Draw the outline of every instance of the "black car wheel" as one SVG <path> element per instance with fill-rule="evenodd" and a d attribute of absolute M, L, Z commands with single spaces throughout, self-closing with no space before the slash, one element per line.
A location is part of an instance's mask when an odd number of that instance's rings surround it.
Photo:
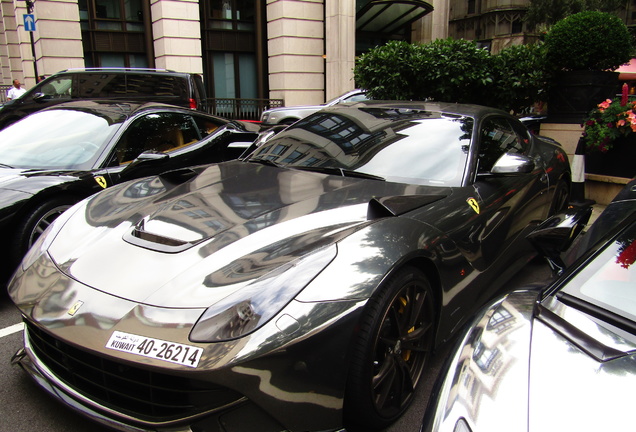
<path fill-rule="evenodd" d="M 14 252 L 11 257 L 17 261 L 14 263 L 15 267 L 37 239 L 54 220 L 66 210 L 72 206 L 76 201 L 70 197 L 59 197 L 41 203 L 32 209 L 21 219 L 19 224 L 16 228 L 14 246 Z"/>
<path fill-rule="evenodd" d="M 565 210 L 568 206 L 570 197 L 570 191 L 569 186 L 567 182 L 563 180 L 559 180 L 556 186 L 551 205 L 549 215 L 553 215 L 560 212 Z"/>
<path fill-rule="evenodd" d="M 388 278 L 383 284 L 376 295 L 369 300 L 361 323 L 358 341 L 354 347 L 345 403 L 345 421 L 348 430 L 368 430 L 384 428 L 398 418 L 409 405 L 433 347 L 434 337 L 435 309 L 430 282 L 424 273 L 414 267 L 405 267 Z"/>

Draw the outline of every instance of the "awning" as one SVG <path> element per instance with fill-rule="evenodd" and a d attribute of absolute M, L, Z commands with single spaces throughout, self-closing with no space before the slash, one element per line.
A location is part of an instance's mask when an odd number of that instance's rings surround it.
<path fill-rule="evenodd" d="M 356 30 L 364 32 L 392 33 L 433 11 L 433 6 L 425 1 L 419 0 L 378 0 L 364 1 L 358 0 L 358 9 L 356 15 Z"/>
<path fill-rule="evenodd" d="M 628 64 L 620 66 L 615 72 L 619 72 L 619 80 L 624 81 L 632 80 L 636 80 L 636 59 L 633 58 Z"/>

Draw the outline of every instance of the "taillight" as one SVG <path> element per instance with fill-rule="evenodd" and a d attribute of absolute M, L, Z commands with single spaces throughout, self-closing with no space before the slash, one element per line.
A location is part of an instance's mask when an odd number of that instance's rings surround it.
<path fill-rule="evenodd" d="M 189 100 L 189 105 L 191 109 L 197 109 L 197 103 L 195 99 L 191 98 Z"/>

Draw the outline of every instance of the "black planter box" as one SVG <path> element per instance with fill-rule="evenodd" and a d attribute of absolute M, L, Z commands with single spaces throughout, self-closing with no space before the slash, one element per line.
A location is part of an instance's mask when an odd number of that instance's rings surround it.
<path fill-rule="evenodd" d="M 557 74 L 554 87 L 550 91 L 548 103 L 548 123 L 560 123 L 581 124 L 590 111 L 606 99 L 615 97 L 620 92 L 619 73 L 603 71 L 570 71 Z"/>

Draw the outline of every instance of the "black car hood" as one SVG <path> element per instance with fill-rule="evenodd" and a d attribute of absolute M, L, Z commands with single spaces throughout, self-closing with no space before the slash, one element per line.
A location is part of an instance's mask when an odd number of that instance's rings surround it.
<path fill-rule="evenodd" d="M 196 307 L 198 295 L 184 296 L 181 287 L 177 299 L 166 286 L 226 286 L 246 283 L 316 248 L 343 238 L 380 217 L 391 217 L 450 195 L 450 189 L 390 183 L 374 180 L 339 177 L 303 171 L 282 169 L 236 161 L 190 170 L 182 170 L 157 177 L 146 178 L 109 188 L 90 199 L 84 211 L 78 213 L 68 222 L 50 249 L 50 254 L 62 270 L 80 282 L 121 297 L 150 304 Z M 133 278 L 135 291 L 129 289 Z"/>
<path fill-rule="evenodd" d="M 87 171 L 67 170 L 20 169 L 14 168 L 0 168 L 0 189 L 4 189 L 17 191 L 34 194 L 46 187 L 52 185 L 60 184 L 90 175 Z"/>

